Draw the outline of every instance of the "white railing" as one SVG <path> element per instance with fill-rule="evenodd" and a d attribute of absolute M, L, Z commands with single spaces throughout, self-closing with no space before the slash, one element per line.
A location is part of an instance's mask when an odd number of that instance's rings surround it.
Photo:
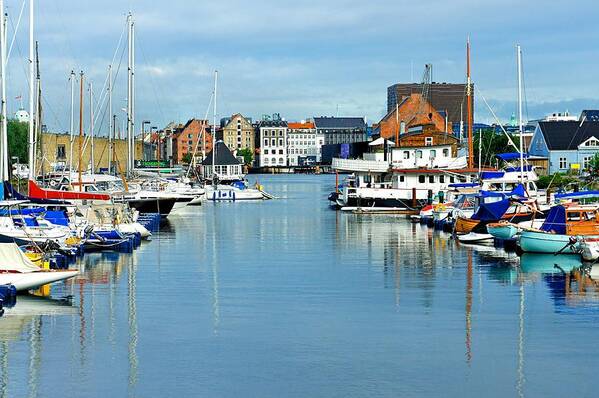
<path fill-rule="evenodd" d="M 353 171 L 362 172 L 384 172 L 388 171 L 389 167 L 389 163 L 385 162 L 368 160 L 356 159 L 343 159 L 333 158 L 332 163 L 332 168 L 336 170 L 348 171 L 355 172 Z"/>

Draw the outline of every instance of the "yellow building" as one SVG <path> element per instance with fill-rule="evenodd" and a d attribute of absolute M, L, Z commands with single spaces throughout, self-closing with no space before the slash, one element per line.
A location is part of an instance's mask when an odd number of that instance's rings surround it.
<path fill-rule="evenodd" d="M 43 167 L 50 167 L 51 164 L 62 163 L 68 165 L 69 161 L 70 143 L 70 136 L 66 134 L 43 133 L 41 140 L 41 150 L 37 160 L 37 167 Z M 108 138 L 104 137 L 94 137 L 94 157 L 95 169 L 108 168 L 109 158 L 109 145 Z M 113 141 L 114 147 L 114 162 L 120 165 L 121 170 L 125 171 L 127 158 L 127 144 L 125 139 L 117 139 Z M 89 140 L 83 139 L 82 144 L 83 149 L 82 156 L 82 169 L 86 170 L 90 166 L 91 152 L 91 144 Z M 73 168 L 77 169 L 79 160 L 79 137 L 76 136 L 73 143 Z M 135 154 L 134 158 L 137 160 L 142 158 L 142 142 L 138 140 L 135 143 Z"/>
<path fill-rule="evenodd" d="M 250 121 L 238 113 L 233 115 L 230 120 L 223 129 L 223 141 L 232 152 L 240 149 L 250 149 L 253 153 L 255 149 L 254 129 Z"/>

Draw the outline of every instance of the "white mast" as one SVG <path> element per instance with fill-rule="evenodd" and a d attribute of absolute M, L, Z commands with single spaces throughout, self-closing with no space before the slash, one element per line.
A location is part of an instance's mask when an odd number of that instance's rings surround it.
<path fill-rule="evenodd" d="M 109 118 L 109 130 L 108 134 L 109 146 L 108 170 L 109 174 L 112 172 L 113 152 L 113 141 L 114 120 L 113 116 L 112 93 L 112 65 L 109 65 L 108 70 L 108 76 L 109 80 L 108 85 L 108 96 Z"/>
<path fill-rule="evenodd" d="M 72 70 L 70 75 L 71 91 L 71 107 L 70 112 L 71 110 L 70 119 L 70 137 L 69 160 L 69 181 L 71 181 L 71 177 L 73 168 L 73 153 L 74 133 L 75 135 L 74 128 L 74 106 L 75 84 L 75 74 Z"/>
<path fill-rule="evenodd" d="M 520 161 L 520 174 L 521 182 L 524 183 L 524 166 L 523 143 L 523 122 L 522 99 L 522 70 L 521 49 L 520 45 L 517 45 L 517 59 L 518 81 L 518 103 L 519 125 L 519 137 L 520 145 L 519 143 Z"/>
<path fill-rule="evenodd" d="M 131 20 L 131 57 L 132 61 L 131 68 L 131 133 L 131 146 L 130 167 L 132 171 L 134 169 L 135 151 L 135 31 L 134 22 L 135 21 Z"/>
<path fill-rule="evenodd" d="M 35 91 L 34 82 L 35 78 L 34 61 L 34 0 L 29 0 L 29 25 L 29 94 L 29 127 L 28 131 L 29 135 L 29 146 L 28 150 L 29 164 L 29 180 L 35 180 L 35 136 L 34 123 Z"/>
<path fill-rule="evenodd" d="M 90 155 L 91 167 L 91 175 L 95 174 L 95 170 L 94 143 L 94 114 L 93 91 L 93 83 L 94 82 L 90 81 L 89 86 L 90 110 L 90 141 L 91 151 Z"/>
<path fill-rule="evenodd" d="M 127 126 L 126 130 L 127 148 L 127 165 L 126 170 L 129 177 L 131 173 L 130 161 L 131 155 L 131 146 L 132 124 L 132 87 L 133 89 L 132 80 L 132 65 L 133 61 L 132 56 L 132 43 L 133 39 L 132 34 L 133 27 L 132 20 L 132 16 L 130 12 L 127 17 L 128 29 L 128 68 L 127 107 Z"/>
<path fill-rule="evenodd" d="M 2 149 L 2 155 L 0 168 L 2 181 L 9 181 L 8 149 L 7 131 L 6 86 L 6 53 L 7 49 L 6 26 L 6 20 L 4 10 L 4 1 L 0 0 L 0 52 L 1 74 L 1 114 L 2 122 L 0 134 L 1 140 L 0 146 Z"/>
<path fill-rule="evenodd" d="M 216 163 L 215 165 L 216 157 L 216 152 L 217 148 L 216 141 L 216 130 L 217 108 L 217 89 L 218 71 L 215 70 L 214 91 L 214 98 L 213 117 L 212 142 L 213 140 L 212 157 L 212 161 L 213 181 L 217 183 L 215 184 L 215 190 L 218 186 L 217 182 Z"/>

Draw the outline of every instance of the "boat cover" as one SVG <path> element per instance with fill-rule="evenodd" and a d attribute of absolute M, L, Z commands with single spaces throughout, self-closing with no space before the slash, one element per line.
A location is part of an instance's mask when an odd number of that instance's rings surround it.
<path fill-rule="evenodd" d="M 499 159 L 506 161 L 520 159 L 520 153 L 518 152 L 514 152 L 512 153 L 508 153 L 498 154 L 495 156 Z M 525 159 L 529 157 L 529 154 L 525 153 L 524 155 L 523 153 L 523 158 Z"/>
<path fill-rule="evenodd" d="M 40 268 L 31 262 L 15 243 L 0 243 L 0 271 L 14 271 L 22 273 L 26 273 L 40 271 Z"/>
<path fill-rule="evenodd" d="M 552 207 L 549 212 L 544 222 L 541 227 L 541 230 L 548 232 L 553 232 L 557 234 L 566 234 L 566 212 L 564 207 L 560 205 Z"/>
<path fill-rule="evenodd" d="M 588 190 L 586 191 L 573 192 L 569 193 L 557 194 L 555 195 L 555 199 L 580 199 L 595 198 L 599 197 L 599 191 L 592 191 Z"/>
<path fill-rule="evenodd" d="M 510 198 L 517 197 L 525 197 L 525 191 L 522 184 L 518 184 L 511 192 L 507 194 L 499 192 L 489 191 L 483 191 L 481 190 L 479 195 L 480 201 L 479 207 L 476 212 L 472 217 L 473 220 L 489 221 L 495 221 L 501 219 L 511 205 Z M 485 198 L 489 198 L 491 197 L 500 198 L 499 200 L 491 201 L 486 201 Z"/>

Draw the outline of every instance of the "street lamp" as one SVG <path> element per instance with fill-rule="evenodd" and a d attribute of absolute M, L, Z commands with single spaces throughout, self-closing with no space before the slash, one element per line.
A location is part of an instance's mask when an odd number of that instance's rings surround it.
<path fill-rule="evenodd" d="M 151 122 L 149 120 L 145 120 L 143 121 L 142 122 L 142 127 L 141 125 L 142 135 L 141 139 L 142 141 L 142 160 L 146 160 L 145 141 L 145 127 L 146 123 L 148 126 Z"/>

